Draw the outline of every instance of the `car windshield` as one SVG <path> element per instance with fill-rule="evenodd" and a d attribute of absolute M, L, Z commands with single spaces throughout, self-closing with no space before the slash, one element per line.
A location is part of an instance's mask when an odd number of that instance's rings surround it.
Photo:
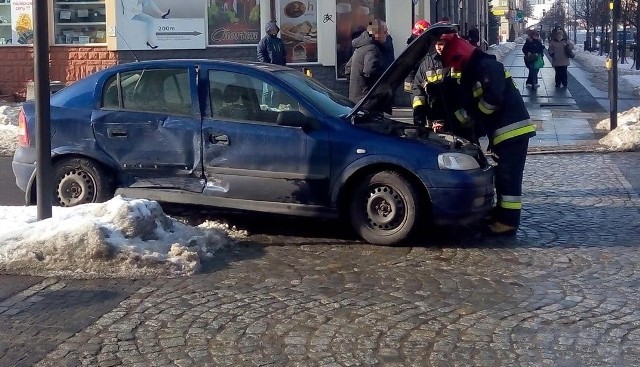
<path fill-rule="evenodd" d="M 296 89 L 310 100 L 314 101 L 315 105 L 324 113 L 331 116 L 338 117 L 347 115 L 355 105 L 352 101 L 342 95 L 332 91 L 312 78 L 308 77 L 302 73 L 297 71 L 280 71 L 277 75 L 283 80 Z"/>

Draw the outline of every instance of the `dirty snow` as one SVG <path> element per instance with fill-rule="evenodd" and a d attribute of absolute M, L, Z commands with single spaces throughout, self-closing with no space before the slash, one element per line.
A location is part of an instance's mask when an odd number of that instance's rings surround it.
<path fill-rule="evenodd" d="M 0 273 L 49 276 L 94 277 L 118 277 L 177 276 L 194 274 L 201 269 L 202 262 L 212 258 L 217 251 L 234 243 L 234 237 L 243 237 L 242 232 L 232 230 L 219 223 L 206 222 L 197 227 L 188 226 L 166 215 L 157 202 L 141 199 L 126 199 L 118 196 L 106 202 L 98 204 L 86 204 L 70 208 L 54 207 L 52 218 L 37 221 L 37 207 L 0 207 Z"/>

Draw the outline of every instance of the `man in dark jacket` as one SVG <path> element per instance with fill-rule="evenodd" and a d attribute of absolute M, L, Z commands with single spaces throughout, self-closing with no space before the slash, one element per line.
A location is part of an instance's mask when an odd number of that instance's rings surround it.
<path fill-rule="evenodd" d="M 491 222 L 487 229 L 490 234 L 503 235 L 515 235 L 520 222 L 523 171 L 525 164 L 529 139 L 535 135 L 535 129 L 521 96 L 509 73 L 504 69 L 504 65 L 496 60 L 495 56 L 487 54 L 456 35 L 448 34 L 443 36 L 446 42 L 442 53 L 444 65 L 462 71 L 461 87 L 463 106 L 456 114 L 461 121 L 467 120 L 475 123 L 476 133 L 487 135 L 493 152 L 496 157 L 495 180 L 497 199 L 497 206 L 493 212 Z"/>
<path fill-rule="evenodd" d="M 359 37 L 353 40 L 352 44 L 354 48 L 354 52 L 346 67 L 345 72 L 349 78 L 349 99 L 356 103 L 366 95 L 385 70 L 385 62 L 383 54 L 383 46 L 386 40 L 386 34 L 384 24 L 381 20 L 376 19 L 368 25 L 367 31 L 362 33 Z"/>
<path fill-rule="evenodd" d="M 257 49 L 257 60 L 260 62 L 282 65 L 286 65 L 285 47 L 283 41 L 278 37 L 279 29 L 275 21 L 272 21 L 267 24 L 265 28 L 267 35 L 260 40 Z"/>

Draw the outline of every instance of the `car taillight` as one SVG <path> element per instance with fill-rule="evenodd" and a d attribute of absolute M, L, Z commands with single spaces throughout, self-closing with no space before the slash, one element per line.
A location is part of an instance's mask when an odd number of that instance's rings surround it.
<path fill-rule="evenodd" d="M 27 124 L 27 120 L 23 110 L 22 109 L 19 113 L 18 118 L 18 142 L 20 146 L 24 146 L 25 147 L 30 145 L 29 133 Z"/>

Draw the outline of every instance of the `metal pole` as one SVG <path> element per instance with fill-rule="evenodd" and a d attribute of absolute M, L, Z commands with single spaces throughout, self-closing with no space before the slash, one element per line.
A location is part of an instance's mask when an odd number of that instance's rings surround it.
<path fill-rule="evenodd" d="M 573 26 L 574 33 L 574 45 L 577 45 L 577 19 L 578 21 L 577 12 L 577 0 L 574 0 L 574 28 Z"/>
<path fill-rule="evenodd" d="M 37 201 L 37 219 L 42 220 L 52 217 L 52 198 L 53 194 L 52 183 L 50 117 L 50 91 L 49 68 L 49 48 L 48 25 L 49 21 L 48 1 L 33 1 L 34 37 L 34 71 L 36 122 L 36 179 Z"/>
<path fill-rule="evenodd" d="M 611 42 L 611 53 L 610 51 L 612 65 L 611 66 L 611 87 L 610 110 L 610 130 L 617 128 L 617 116 L 618 82 L 618 71 L 617 60 L 618 56 L 617 53 L 618 45 L 617 28 L 620 16 L 621 4 L 621 0 L 612 0 L 610 7 L 612 11 Z"/>

